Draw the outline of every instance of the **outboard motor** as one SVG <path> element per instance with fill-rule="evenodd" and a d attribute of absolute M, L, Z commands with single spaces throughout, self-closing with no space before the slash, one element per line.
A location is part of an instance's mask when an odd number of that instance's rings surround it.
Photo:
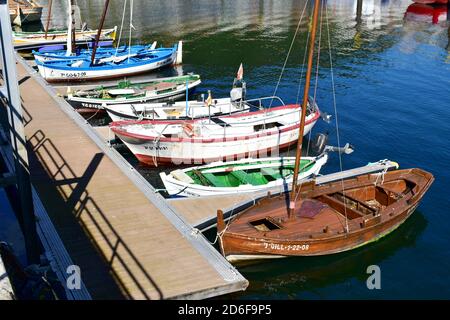
<path fill-rule="evenodd" d="M 233 87 L 231 91 L 230 92 L 230 97 L 232 102 L 235 102 L 245 100 L 246 92 L 246 84 L 243 80 L 240 84 L 240 86 L 235 85 L 241 81 L 236 81 L 233 83 Z"/>
<path fill-rule="evenodd" d="M 327 145 L 328 139 L 328 134 L 318 133 L 310 143 L 311 149 L 313 153 L 318 155 L 323 153 Z"/>
<path fill-rule="evenodd" d="M 230 97 L 232 102 L 234 102 L 242 100 L 243 96 L 243 92 L 242 88 L 238 87 L 234 87 L 230 92 Z"/>

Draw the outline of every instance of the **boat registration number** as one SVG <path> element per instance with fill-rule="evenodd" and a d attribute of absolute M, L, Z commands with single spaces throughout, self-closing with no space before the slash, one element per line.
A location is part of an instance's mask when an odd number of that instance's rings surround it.
<path fill-rule="evenodd" d="M 85 77 L 87 73 L 85 72 L 69 72 L 65 73 L 61 73 L 61 77 L 68 78 L 76 78 Z"/>
<path fill-rule="evenodd" d="M 298 245 L 288 245 L 269 243 L 263 243 L 265 249 L 277 250 L 284 251 L 304 251 L 309 250 L 309 246 L 308 244 Z"/>
<path fill-rule="evenodd" d="M 171 62 L 171 58 L 168 58 L 162 61 L 158 62 L 157 61 L 157 66 L 160 66 L 165 65 Z"/>

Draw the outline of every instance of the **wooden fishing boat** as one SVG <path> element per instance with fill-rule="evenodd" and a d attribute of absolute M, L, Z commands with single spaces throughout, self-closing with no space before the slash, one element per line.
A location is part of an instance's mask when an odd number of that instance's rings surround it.
<path fill-rule="evenodd" d="M 259 192 L 267 189 L 287 187 L 292 182 L 292 178 L 295 161 L 295 157 L 274 157 L 256 159 L 248 158 L 235 161 L 223 162 L 221 161 L 212 163 L 207 165 L 174 170 L 168 174 L 161 172 L 160 176 L 168 194 L 172 196 L 197 197 L 201 196 L 249 193 Z M 329 154 L 325 153 L 317 157 L 305 157 L 302 159 L 301 166 L 300 180 L 305 179 L 318 174 L 323 165 L 327 162 Z"/>
<path fill-rule="evenodd" d="M 367 175 L 317 186 L 314 182 L 301 185 L 300 192 L 296 200 L 294 213 L 290 213 L 289 204 L 292 200 L 285 194 L 273 197 L 265 197 L 255 205 L 240 213 L 226 227 L 221 212 L 218 212 L 218 229 L 220 245 L 223 254 L 230 261 L 236 262 L 242 260 L 272 258 L 288 256 L 307 256 L 333 254 L 353 249 L 377 240 L 393 231 L 412 214 L 431 185 L 434 179 L 430 173 L 419 169 L 408 169 Z"/>
<path fill-rule="evenodd" d="M 21 32 L 13 31 L 13 39 L 14 47 L 18 49 L 22 49 L 26 47 L 32 47 L 48 45 L 65 45 L 67 42 L 67 30 L 50 30 L 45 38 L 45 31 L 31 32 Z M 86 44 L 86 42 L 92 42 L 99 30 L 76 30 L 76 44 Z M 100 41 L 115 40 L 117 27 L 101 30 Z"/>
<path fill-rule="evenodd" d="M 76 110 L 85 112 L 103 110 L 106 106 L 117 105 L 111 108 L 110 115 L 114 121 L 136 119 L 147 114 L 146 109 L 151 110 L 151 106 L 142 108 L 140 104 L 150 101 L 162 101 L 170 98 L 174 99 L 186 95 L 186 90 L 191 91 L 201 83 L 200 75 L 189 75 L 158 79 L 146 82 L 136 83 L 127 80 L 118 82 L 116 86 L 102 86 L 89 90 L 79 90 L 68 93 L 67 100 Z"/>
<path fill-rule="evenodd" d="M 412 214 L 434 179 L 431 174 L 420 169 L 409 169 L 363 175 L 317 186 L 314 180 L 304 183 L 298 184 L 302 155 L 301 157 L 302 138 L 307 122 L 306 110 L 302 109 L 300 121 L 298 139 L 291 191 L 282 193 L 274 197 L 269 194 L 238 214 L 226 226 L 221 209 L 217 213 L 217 230 L 221 251 L 228 260 L 235 262 L 243 260 L 274 258 L 290 256 L 308 256 L 333 254 L 353 249 L 377 240 L 394 230 Z M 315 0 L 314 5 L 305 86 L 302 105 L 307 104 L 313 63 L 315 40 L 320 4 L 320 0 Z"/>
<path fill-rule="evenodd" d="M 230 98 L 221 98 L 215 99 L 208 109 L 202 100 L 189 100 L 186 107 L 186 101 L 158 103 L 128 104 L 109 105 L 104 107 L 110 118 L 114 121 L 141 120 L 187 120 L 219 116 L 241 112 L 250 111 L 250 106 L 233 103 Z"/>
<path fill-rule="evenodd" d="M 277 100 L 281 105 L 285 105 L 283 101 L 278 97 L 263 97 L 255 99 L 245 100 L 240 100 L 236 101 L 231 98 L 224 98 L 212 99 L 212 103 L 205 107 L 205 101 L 201 100 L 195 100 L 183 101 L 159 103 L 128 104 L 108 105 L 104 107 L 110 118 L 114 121 L 141 120 L 191 120 L 205 118 L 212 118 L 258 110 L 262 108 L 260 103 L 255 103 L 269 99 Z"/>
<path fill-rule="evenodd" d="M 9 0 L 9 10 L 11 22 L 15 25 L 21 26 L 26 23 L 38 22 L 41 18 L 43 7 L 37 4 L 31 0 Z"/>
<path fill-rule="evenodd" d="M 58 50 L 37 50 L 31 51 L 36 61 L 42 62 L 59 60 L 74 61 L 82 59 L 90 59 L 92 54 L 92 50 L 88 48 L 77 48 L 74 54 L 67 55 L 67 50 L 62 49 Z M 137 55 L 141 53 L 148 53 L 156 48 L 156 41 L 152 44 L 146 45 L 134 45 L 130 47 L 126 46 L 122 46 L 117 48 L 111 47 L 98 47 L 97 52 L 97 58 L 102 59 L 112 57 L 120 57 L 128 55 Z"/>
<path fill-rule="evenodd" d="M 268 155 L 278 155 L 278 152 L 297 142 L 301 107 L 297 105 L 287 105 L 273 108 L 206 119 L 180 121 L 176 120 L 160 121 L 153 121 L 149 120 L 134 122 L 127 121 L 121 122 L 111 122 L 110 128 L 127 146 L 140 161 L 149 165 L 168 164 L 197 164 L 208 163 L 221 160 L 226 161 L 236 160 L 247 157 L 264 157 Z M 310 131 L 321 115 L 316 103 L 307 103 L 305 109 L 306 119 L 304 136 Z"/>
<path fill-rule="evenodd" d="M 48 61 L 44 62 L 36 61 L 41 76 L 49 82 L 94 80 L 107 79 L 134 75 L 158 69 L 167 66 L 173 65 L 177 60 L 177 54 L 182 54 L 178 50 L 178 44 L 171 48 L 160 48 L 146 52 L 141 53 L 134 55 L 126 55 L 118 57 L 104 58 L 98 59 L 92 64 L 90 59 L 82 59 L 75 61 Z"/>
<path fill-rule="evenodd" d="M 242 63 L 237 76 L 234 80 L 232 88 L 230 92 L 230 98 L 225 98 L 213 99 L 209 90 L 207 101 L 210 100 L 206 108 L 203 94 L 201 100 L 187 100 L 190 92 L 186 90 L 186 80 L 180 82 L 177 86 L 173 85 L 174 90 L 169 102 L 163 103 L 140 103 L 145 102 L 144 99 L 158 101 L 160 96 L 164 97 L 171 93 L 169 89 L 171 85 L 167 83 L 163 87 L 160 95 L 155 95 L 154 93 L 146 94 L 144 98 L 137 99 L 129 98 L 124 102 L 132 102 L 129 104 L 120 104 L 114 105 L 108 104 L 104 107 L 110 117 L 114 121 L 139 120 L 183 120 L 222 116 L 249 111 L 253 106 L 255 110 L 260 109 L 263 102 L 270 99 L 272 102 L 285 104 L 279 97 L 267 97 L 249 100 L 245 100 L 246 90 L 246 84 L 243 80 L 243 69 Z M 195 85 L 200 83 L 199 75 L 197 79 L 192 76 L 189 80 L 194 82 L 188 84 L 189 91 Z M 184 95 L 187 101 L 181 102 L 174 102 L 173 100 Z M 259 105 L 254 107 L 254 103 L 259 103 Z M 141 104 L 130 104 L 138 102 Z"/>

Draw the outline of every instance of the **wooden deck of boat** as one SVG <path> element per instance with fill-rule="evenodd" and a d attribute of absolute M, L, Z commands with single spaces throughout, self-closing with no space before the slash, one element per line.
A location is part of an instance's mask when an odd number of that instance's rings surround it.
<path fill-rule="evenodd" d="M 151 187 L 114 149 L 108 147 L 102 138 L 50 87 L 29 67 L 23 59 L 18 58 L 17 68 L 24 113 L 32 182 L 65 246 L 75 264 L 80 267 L 82 280 L 93 299 L 112 299 L 116 298 L 137 299 L 205 298 L 245 289 L 248 283 L 209 243 L 187 223 L 196 219 L 184 215 L 184 218 L 157 193 Z"/>

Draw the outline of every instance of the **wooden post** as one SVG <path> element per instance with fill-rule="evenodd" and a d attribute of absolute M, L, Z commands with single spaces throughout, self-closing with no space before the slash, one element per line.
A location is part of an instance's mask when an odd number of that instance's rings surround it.
<path fill-rule="evenodd" d="M 306 77 L 303 99 L 301 111 L 301 115 L 299 133 L 297 145 L 296 156 L 293 179 L 292 186 L 292 190 L 290 199 L 289 210 L 289 218 L 295 219 L 294 211 L 295 209 L 295 201 L 297 190 L 297 184 L 301 157 L 302 143 L 304 132 L 305 121 L 308 101 L 313 58 L 315 41 L 319 8 L 320 8 L 320 0 L 315 0 L 313 16 L 313 21 L 311 35 L 310 40 L 307 70 Z"/>
<path fill-rule="evenodd" d="M 49 0 L 48 9 L 47 21 L 45 31 L 45 39 L 47 39 L 47 34 L 49 29 L 50 19 L 51 19 L 52 5 L 53 0 Z"/>
<path fill-rule="evenodd" d="M 219 209 L 218 211 L 217 209 L 217 233 L 218 233 L 222 232 L 225 228 L 225 224 L 223 215 L 223 211 Z"/>
<path fill-rule="evenodd" d="M 96 36 L 91 59 L 91 65 L 94 63 L 95 59 L 96 52 L 100 37 L 104 23 L 105 17 L 106 17 L 107 9 L 109 4 L 109 0 L 106 0 L 103 12 L 97 34 Z"/>

